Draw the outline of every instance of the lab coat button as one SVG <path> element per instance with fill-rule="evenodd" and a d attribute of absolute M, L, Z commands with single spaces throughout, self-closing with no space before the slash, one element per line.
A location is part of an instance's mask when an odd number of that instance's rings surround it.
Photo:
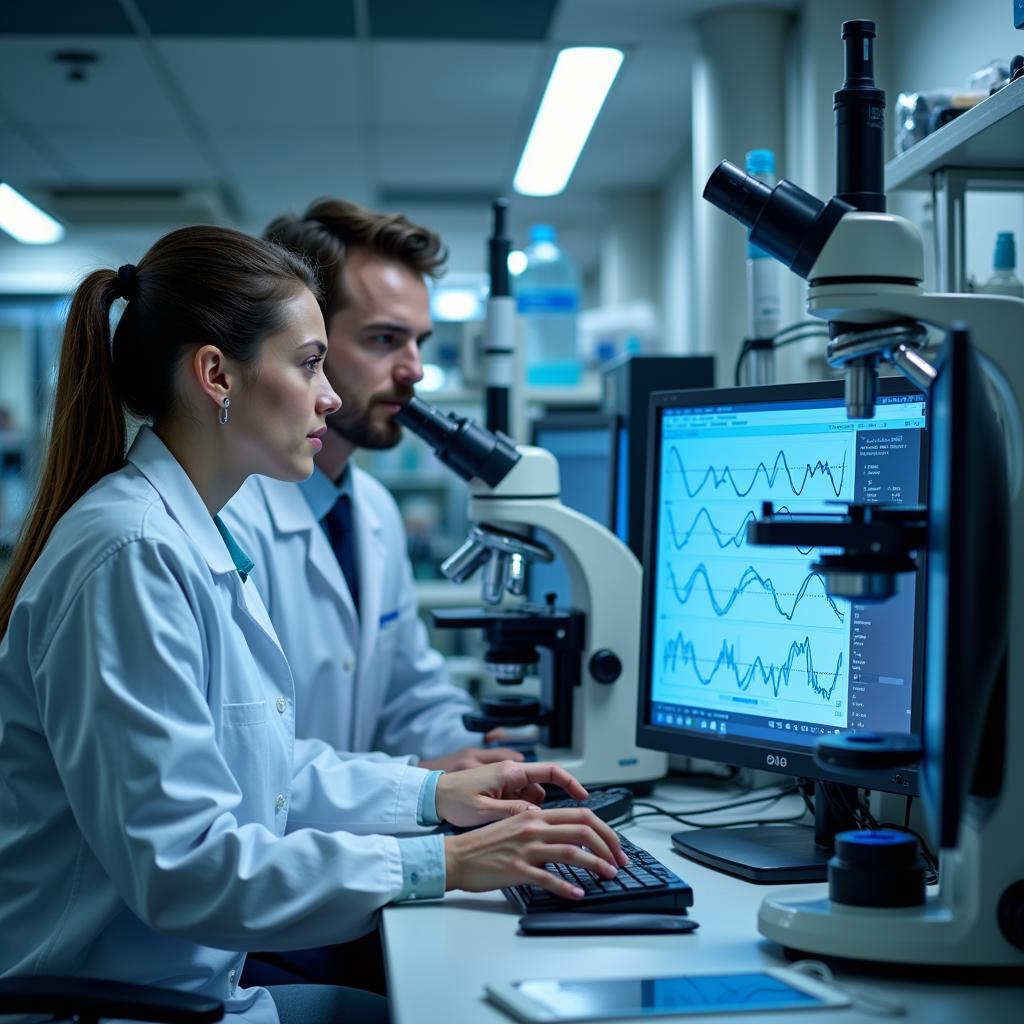
<path fill-rule="evenodd" d="M 277 811 L 283 810 L 285 805 L 285 798 L 283 794 L 278 794 L 275 801 L 275 807 Z"/>
<path fill-rule="evenodd" d="M 279 713 L 283 714 L 285 711 L 287 706 L 287 702 L 284 697 L 279 697 L 276 701 L 276 707 Z"/>
<path fill-rule="evenodd" d="M 352 659 L 346 658 L 343 663 L 343 669 L 347 672 L 352 670 Z"/>

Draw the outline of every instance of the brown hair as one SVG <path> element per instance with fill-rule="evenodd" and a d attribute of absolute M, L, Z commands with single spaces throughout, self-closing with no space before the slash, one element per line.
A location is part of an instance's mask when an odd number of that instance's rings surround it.
<path fill-rule="evenodd" d="M 318 294 L 314 273 L 302 260 L 269 242 L 226 229 L 199 226 L 177 230 L 158 240 L 135 268 L 95 271 L 85 278 L 73 296 L 62 342 L 50 442 L 34 501 L 0 590 L 0 639 L 5 634 L 16 597 L 58 520 L 92 485 L 124 464 L 126 435 L 124 408 L 159 423 L 175 406 L 175 370 L 185 354 L 197 344 L 212 344 L 244 366 L 256 360 L 262 339 L 286 326 L 285 303 L 304 287 Z M 110 313 L 113 302 L 123 295 L 129 299 L 110 342 Z"/>
<path fill-rule="evenodd" d="M 414 223 L 399 214 L 383 214 L 354 203 L 338 199 L 324 198 L 314 202 L 300 218 L 290 214 L 275 219 L 264 232 L 265 237 L 299 254 L 316 267 L 322 288 L 321 307 L 328 325 L 333 314 L 346 306 L 342 277 L 346 252 L 349 247 L 362 247 L 377 255 L 400 262 L 419 274 L 436 278 L 442 273 L 448 254 L 438 234 Z"/>

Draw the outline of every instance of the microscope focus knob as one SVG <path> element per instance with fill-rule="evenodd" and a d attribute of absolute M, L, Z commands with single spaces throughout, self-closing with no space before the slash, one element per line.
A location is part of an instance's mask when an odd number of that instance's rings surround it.
<path fill-rule="evenodd" d="M 1024 880 L 1018 880 L 1009 886 L 1002 895 L 998 907 L 998 919 L 1001 930 L 1005 938 L 1015 947 L 1019 949 L 1024 949 Z"/>
<path fill-rule="evenodd" d="M 612 684 L 618 679 L 622 671 L 622 663 L 618 656 L 611 650 L 602 648 L 594 652 L 589 662 L 589 672 L 597 682 L 604 684 Z"/>

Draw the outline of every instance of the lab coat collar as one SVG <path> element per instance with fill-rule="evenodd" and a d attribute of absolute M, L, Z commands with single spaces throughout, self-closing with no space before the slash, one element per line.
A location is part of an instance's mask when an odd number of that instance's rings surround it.
<path fill-rule="evenodd" d="M 236 566 L 221 534 L 194 485 L 178 461 L 151 428 L 143 425 L 126 457 L 146 478 L 159 493 L 170 514 L 197 546 L 212 572 L 218 574 L 236 572 Z"/>

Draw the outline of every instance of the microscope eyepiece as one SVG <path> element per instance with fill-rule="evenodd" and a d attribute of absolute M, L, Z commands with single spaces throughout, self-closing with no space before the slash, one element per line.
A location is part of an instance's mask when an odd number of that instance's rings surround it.
<path fill-rule="evenodd" d="M 467 481 L 478 478 L 492 487 L 500 482 L 521 458 L 511 438 L 499 431 L 490 431 L 481 427 L 468 418 L 442 413 L 426 402 L 414 396 L 395 416 L 396 421 L 407 427 L 427 442 L 442 462 Z"/>
<path fill-rule="evenodd" d="M 843 87 L 834 93 L 834 106 L 836 133 L 836 195 L 857 209 L 870 212 L 886 212 L 886 201 L 884 191 L 884 140 L 885 94 L 875 84 L 873 46 L 876 35 L 875 22 L 868 20 L 853 20 L 842 23 L 845 71 Z"/>
<path fill-rule="evenodd" d="M 750 241 L 773 256 L 800 276 L 805 278 L 841 217 L 854 208 L 847 203 L 834 198 L 824 203 L 786 179 L 771 188 L 728 161 L 723 161 L 710 176 L 703 193 L 703 197 L 750 229 Z"/>

